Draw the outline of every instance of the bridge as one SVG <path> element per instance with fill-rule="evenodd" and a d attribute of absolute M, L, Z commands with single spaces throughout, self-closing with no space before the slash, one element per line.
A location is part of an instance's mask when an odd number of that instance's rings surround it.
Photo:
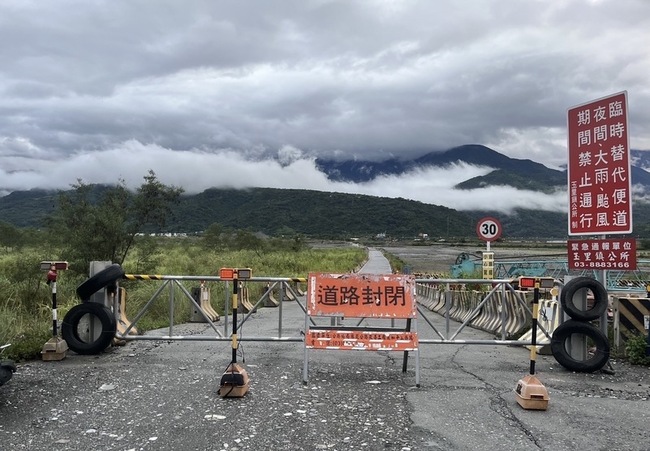
<path fill-rule="evenodd" d="M 574 270 L 569 268 L 567 258 L 550 258 L 546 256 L 532 256 L 521 258 L 510 258 L 502 259 L 494 258 L 494 277 L 502 279 L 515 278 L 521 276 L 544 277 L 551 277 L 561 280 L 566 276 L 588 276 L 596 278 L 600 270 Z M 606 288 L 610 291 L 646 292 L 646 288 L 650 283 L 650 260 L 639 259 L 637 263 L 637 269 L 632 271 L 606 270 Z M 462 253 L 457 258 L 455 264 L 450 267 L 451 278 L 466 278 L 482 273 L 482 255 Z"/>

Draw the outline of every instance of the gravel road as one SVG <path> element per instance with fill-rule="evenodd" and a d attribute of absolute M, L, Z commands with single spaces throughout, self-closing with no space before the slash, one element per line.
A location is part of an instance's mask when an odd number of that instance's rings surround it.
<path fill-rule="evenodd" d="M 217 393 L 222 373 L 230 361 L 230 342 L 218 341 L 133 341 L 96 356 L 81 356 L 69 351 L 65 360 L 54 362 L 37 361 L 20 364 L 14 378 L 0 389 L 0 449 L 35 450 L 373 450 L 584 450 L 650 450 L 650 377 L 648 369 L 613 360 L 611 372 L 584 374 L 569 372 L 558 365 L 551 356 L 538 356 L 536 374 L 549 391 L 550 398 L 548 411 L 524 410 L 517 404 L 513 390 L 519 379 L 528 373 L 529 353 L 524 347 L 452 344 L 420 345 L 420 387 L 415 387 L 415 354 L 410 354 L 407 373 L 402 373 L 402 352 L 314 351 L 309 352 L 309 383 L 302 384 L 304 349 L 302 343 L 245 341 L 247 336 L 277 336 L 279 308 L 261 308 L 243 325 L 239 359 L 251 376 L 251 389 L 244 398 L 223 399 Z M 283 302 L 283 336 L 300 336 L 305 317 L 297 301 Z M 175 325 L 174 334 L 188 337 L 215 334 L 206 323 Z M 434 338 L 434 333 L 423 320 L 416 325 L 421 338 Z M 484 332 L 468 329 L 459 338 L 493 338 Z M 424 312 L 434 326 L 443 328 L 443 320 L 436 314 Z M 164 330 L 149 332 L 150 336 L 165 334 Z"/>
<path fill-rule="evenodd" d="M 242 342 L 240 359 L 251 377 L 251 389 L 244 398 L 223 399 L 217 393 L 220 377 L 230 360 L 230 345 L 225 342 L 203 342 L 135 341 L 97 356 L 80 356 L 71 352 L 60 362 L 36 361 L 20 365 L 13 379 L 0 390 L 0 449 L 47 450 L 395 450 L 504 450 L 527 449 L 560 451 L 581 449 L 612 450 L 648 450 L 650 379 L 647 368 L 633 367 L 621 362 L 613 362 L 614 373 L 575 374 L 562 369 L 551 356 L 538 356 L 536 373 L 550 394 L 548 411 L 526 411 L 516 403 L 513 388 L 528 371 L 528 352 L 523 348 L 469 345 L 423 345 L 420 354 L 421 387 L 414 386 L 414 356 L 410 356 L 407 374 L 401 372 L 401 353 L 338 351 L 310 351 L 309 384 L 302 384 L 303 347 L 300 343 Z M 274 333 L 278 310 L 260 309 L 243 328 L 243 335 Z M 294 301 L 284 306 L 284 331 L 289 336 L 300 333 L 302 313 Z M 187 336 L 213 333 L 205 323 L 175 326 L 175 333 Z M 482 332 L 470 330 L 465 338 L 490 338 Z M 418 331 L 423 338 L 433 336 L 421 323 Z"/>

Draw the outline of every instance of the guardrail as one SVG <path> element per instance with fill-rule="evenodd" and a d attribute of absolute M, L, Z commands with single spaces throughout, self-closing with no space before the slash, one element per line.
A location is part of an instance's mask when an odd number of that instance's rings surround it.
<path fill-rule="evenodd" d="M 532 298 L 532 291 L 516 291 L 510 279 L 416 279 L 418 286 L 418 294 L 423 298 L 418 300 L 420 314 L 423 306 L 443 316 L 445 329 L 443 334 L 423 313 L 423 319 L 434 331 L 439 339 L 421 339 L 419 343 L 442 344 L 497 344 L 526 346 L 532 344 L 531 340 L 510 339 L 527 326 L 533 316 L 528 297 Z M 499 334 L 500 338 L 492 340 L 462 340 L 457 337 L 467 326 L 493 333 Z M 461 288 L 469 285 L 490 286 L 489 291 L 470 291 Z M 541 324 L 540 332 L 550 341 L 550 332 Z M 460 325 L 452 331 L 451 324 L 452 320 Z"/>
<path fill-rule="evenodd" d="M 223 333 L 219 331 L 201 305 L 181 282 L 186 281 L 211 282 L 223 282 L 225 295 L 225 312 L 232 311 L 229 294 L 231 281 L 222 279 L 217 276 L 193 276 L 125 274 L 124 278 L 128 280 L 156 280 L 164 282 L 138 312 L 123 333 L 117 332 L 116 337 L 123 340 L 163 340 L 222 341 L 230 341 L 229 335 L 231 331 L 228 314 L 224 315 Z M 307 279 L 301 278 L 261 277 L 246 279 L 246 283 L 253 282 L 266 283 L 266 289 L 262 296 L 246 310 L 249 310 L 237 324 L 237 330 L 243 325 L 258 308 L 263 307 L 265 300 L 273 298 L 273 290 L 279 287 L 278 316 L 278 332 L 276 336 L 261 337 L 257 336 L 240 337 L 239 341 L 264 341 L 303 342 L 303 336 L 283 336 L 283 301 L 285 296 L 290 296 L 294 299 L 298 299 L 302 294 L 290 284 L 305 283 Z M 214 331 L 216 335 L 187 336 L 175 335 L 173 331 L 174 327 L 175 291 L 176 286 L 193 305 Z M 136 327 L 138 322 L 165 290 L 168 287 L 170 319 L 168 335 L 131 335 L 130 332 Z M 299 302 L 302 309 L 306 313 L 304 305 Z M 246 301 L 241 303 L 246 306 Z"/>
<path fill-rule="evenodd" d="M 511 338 L 526 327 L 532 316 L 527 293 L 533 293 L 515 290 L 510 279 L 424 279 L 416 278 L 418 311 L 423 320 L 433 331 L 438 338 L 422 338 L 419 343 L 428 344 L 494 344 L 526 346 L 532 344 L 531 340 L 519 340 Z M 137 275 L 128 273 L 123 278 L 130 280 L 163 281 L 161 285 L 135 316 L 126 329 L 115 334 L 117 338 L 123 340 L 182 340 L 205 341 L 230 341 L 229 315 L 224 315 L 222 332 L 210 319 L 208 315 L 182 282 L 188 281 L 225 282 L 224 295 L 226 312 L 230 311 L 229 292 L 229 281 L 212 276 Z M 288 296 L 296 301 L 306 316 L 306 307 L 301 298 L 305 295 L 293 285 L 306 282 L 306 278 L 254 277 L 246 280 L 246 283 L 262 283 L 267 285 L 263 293 L 254 303 L 250 302 L 244 317 L 237 323 L 237 329 L 241 328 L 258 309 L 269 305 L 269 301 L 276 305 L 278 310 L 277 334 L 273 336 L 242 336 L 239 341 L 304 342 L 304 336 L 286 336 L 283 331 L 283 299 Z M 214 335 L 198 335 L 186 336 L 174 334 L 175 287 L 179 289 L 212 328 Z M 170 322 L 168 333 L 163 335 L 130 335 L 140 319 L 167 288 L 169 295 Z M 460 339 L 459 335 L 467 326 L 498 334 L 494 340 Z M 440 314 L 445 320 L 444 331 L 434 325 L 425 313 L 425 309 Z M 490 287 L 487 291 L 461 290 L 466 285 L 477 285 Z M 550 341 L 550 332 L 540 323 L 540 332 Z M 277 289 L 280 300 L 276 299 L 274 293 Z M 452 329 L 452 321 L 459 325 Z"/>

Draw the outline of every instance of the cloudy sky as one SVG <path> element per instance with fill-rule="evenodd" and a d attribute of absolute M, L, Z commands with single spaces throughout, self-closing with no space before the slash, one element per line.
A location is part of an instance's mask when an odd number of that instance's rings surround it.
<path fill-rule="evenodd" d="M 380 160 L 391 157 L 408 158 L 465 144 L 480 143 L 513 158 L 528 158 L 554 168 L 566 164 L 566 114 L 569 107 L 625 90 L 628 94 L 631 148 L 650 151 L 650 0 L 341 0 L 231 1 L 209 0 L 2 0 L 0 10 L 0 193 L 35 188 L 67 188 L 79 178 L 88 183 L 114 183 L 119 179 L 136 188 L 151 168 L 161 181 L 195 193 L 214 186 L 303 188 L 409 198 L 459 209 L 481 208 L 488 202 L 501 210 L 523 205 L 555 210 L 565 208 L 566 193 L 549 196 L 499 189 L 460 193 L 452 186 L 465 178 L 489 172 L 487 168 L 457 167 L 444 171 L 421 171 L 357 185 L 330 182 L 315 169 L 314 157 Z"/>

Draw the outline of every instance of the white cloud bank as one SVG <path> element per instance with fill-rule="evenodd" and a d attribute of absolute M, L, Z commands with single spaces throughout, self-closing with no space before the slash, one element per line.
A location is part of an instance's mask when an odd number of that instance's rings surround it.
<path fill-rule="evenodd" d="M 306 156 L 296 147 L 284 146 L 276 159 L 251 160 L 235 150 L 203 151 L 178 151 L 130 140 L 119 147 L 108 150 L 78 153 L 65 158 L 32 160 L 32 169 L 9 172 L 0 169 L 0 178 L 5 191 L 26 190 L 36 187 L 56 189 L 67 189 L 78 180 L 88 183 L 114 184 L 122 179 L 133 190 L 143 182 L 143 177 L 151 168 L 162 183 L 182 187 L 189 194 L 197 193 L 209 188 L 235 188 L 240 189 L 254 187 L 308 189 L 322 191 L 364 194 L 381 197 L 404 198 L 461 210 L 491 209 L 509 212 L 519 207 L 556 211 L 563 211 L 566 203 L 566 192 L 561 192 L 551 195 L 505 187 L 493 187 L 470 190 L 455 190 L 454 186 L 464 180 L 489 173 L 490 169 L 460 164 L 443 169 L 439 168 L 420 169 L 397 176 L 381 176 L 369 182 L 357 184 L 331 181 L 315 167 L 314 158 Z M 5 166 L 20 165 L 21 158 L 0 157 Z"/>

